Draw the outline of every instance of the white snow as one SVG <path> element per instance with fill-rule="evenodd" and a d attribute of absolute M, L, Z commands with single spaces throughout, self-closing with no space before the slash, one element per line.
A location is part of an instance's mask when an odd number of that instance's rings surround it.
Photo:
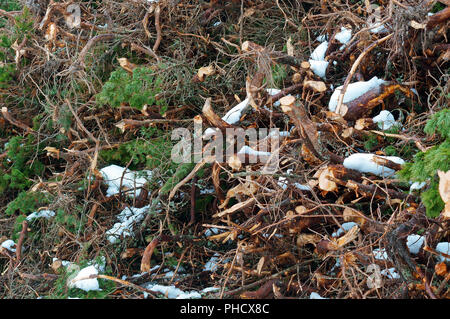
<path fill-rule="evenodd" d="M 385 26 L 384 24 L 376 23 L 374 24 L 369 24 L 370 32 L 373 33 L 383 33 L 388 32 L 388 30 Z"/>
<path fill-rule="evenodd" d="M 12 252 L 14 252 L 17 250 L 13 247 L 16 245 L 14 241 L 10 239 L 9 239 L 2 242 L 1 247 L 2 247 Z"/>
<path fill-rule="evenodd" d="M 211 188 L 206 188 L 200 189 L 200 193 L 201 195 L 206 194 L 213 194 L 215 193 L 215 189 L 213 187 Z"/>
<path fill-rule="evenodd" d="M 227 112 L 222 118 L 222 120 L 223 120 L 229 124 L 235 124 L 239 122 L 242 115 L 242 113 L 249 104 L 250 102 L 249 98 L 247 98 L 241 102 Z M 217 129 L 215 128 L 208 128 L 204 131 L 203 138 L 205 139 L 211 136 L 215 133 Z M 281 90 L 273 88 L 269 88 L 265 90 L 267 91 L 269 95 L 273 95 L 277 94 L 282 91 Z"/>
<path fill-rule="evenodd" d="M 411 184 L 410 189 L 410 193 L 415 190 L 419 190 L 423 188 L 427 183 L 425 182 L 415 182 Z"/>
<path fill-rule="evenodd" d="M 213 235 L 216 234 L 223 232 L 223 230 L 222 229 L 214 228 L 210 228 L 205 231 L 205 236 L 207 236 L 208 237 Z"/>
<path fill-rule="evenodd" d="M 59 260 L 61 261 L 61 265 L 64 267 L 66 267 L 70 265 L 71 263 L 70 261 L 62 260 L 59 259 L 54 257 L 52 260 L 54 262 Z"/>
<path fill-rule="evenodd" d="M 312 191 L 311 187 L 307 185 L 305 185 L 298 183 L 294 183 L 293 185 L 297 188 L 304 191 Z"/>
<path fill-rule="evenodd" d="M 209 261 L 204 265 L 203 270 L 204 271 L 209 271 L 213 272 L 217 270 L 219 264 L 219 260 L 218 256 L 220 255 L 216 254 L 212 257 L 211 257 Z"/>
<path fill-rule="evenodd" d="M 407 236 L 407 246 L 411 254 L 418 254 L 423 244 L 425 239 L 424 236 L 414 234 Z"/>
<path fill-rule="evenodd" d="M 326 70 L 328 66 L 329 62 L 327 61 L 318 61 L 310 59 L 309 61 L 311 70 L 318 76 L 322 78 L 325 78 L 326 74 Z"/>
<path fill-rule="evenodd" d="M 29 221 L 36 218 L 47 218 L 47 219 L 51 217 L 55 216 L 55 212 L 50 210 L 42 210 L 38 212 L 33 212 L 32 214 L 28 215 L 26 219 Z"/>
<path fill-rule="evenodd" d="M 100 171 L 103 176 L 104 180 L 108 184 L 107 197 L 109 197 L 119 193 L 120 184 L 122 188 L 134 190 L 126 193 L 133 197 L 134 195 L 138 196 L 140 193 L 140 187 L 144 186 L 148 179 L 144 177 L 138 177 L 139 173 L 138 172 L 134 172 L 117 165 L 111 165 L 101 169 Z M 140 173 L 143 175 L 147 175 L 147 177 L 151 177 L 151 171 L 146 170 Z"/>
<path fill-rule="evenodd" d="M 375 75 L 371 80 L 367 81 L 359 81 L 354 83 L 350 83 L 347 87 L 345 94 L 344 93 L 343 103 L 347 103 L 359 97 L 374 88 L 378 87 L 383 84 L 388 83 L 381 79 L 378 79 Z M 329 101 L 328 107 L 330 111 L 335 112 L 337 105 L 339 96 L 343 87 L 343 85 L 336 88 L 333 93 Z"/>
<path fill-rule="evenodd" d="M 77 288 L 81 289 L 85 291 L 100 291 L 99 284 L 97 278 L 78 280 L 79 279 L 87 277 L 91 275 L 96 275 L 98 274 L 98 270 L 95 266 L 91 265 L 80 270 L 73 280 L 72 278 L 72 280 L 68 283 L 69 288 Z"/>
<path fill-rule="evenodd" d="M 185 292 L 180 289 L 175 287 L 174 285 L 168 286 L 150 283 L 146 283 L 142 285 L 142 286 L 147 289 L 163 294 L 165 296 L 170 299 L 197 299 L 201 298 L 201 297 L 200 293 L 193 291 L 189 292 Z"/>
<path fill-rule="evenodd" d="M 150 205 L 147 205 L 141 208 L 129 207 L 125 208 L 122 212 L 117 215 L 118 222 L 114 224 L 110 230 L 106 231 L 106 235 L 109 242 L 114 244 L 114 243 L 118 242 L 121 236 L 132 236 L 132 229 L 135 224 L 143 220 Z"/>
<path fill-rule="evenodd" d="M 239 122 L 243 110 L 247 107 L 249 103 L 249 99 L 247 98 L 240 103 L 227 112 L 222 118 L 223 120 L 229 124 L 234 124 L 238 122 Z"/>
<path fill-rule="evenodd" d="M 201 298 L 201 294 L 197 292 L 193 291 L 191 292 L 184 292 L 180 294 L 175 298 L 177 299 L 199 299 Z"/>
<path fill-rule="evenodd" d="M 316 48 L 311 55 L 311 59 L 314 60 L 319 61 L 323 61 L 325 58 L 326 51 L 328 47 L 328 41 L 324 41 L 318 46 Z"/>
<path fill-rule="evenodd" d="M 333 232 L 331 236 L 334 237 L 338 237 L 342 235 L 343 234 L 348 231 L 355 226 L 357 226 L 358 225 L 354 222 L 345 222 L 347 223 L 343 223 L 339 229 L 335 232 Z"/>
<path fill-rule="evenodd" d="M 384 248 L 382 249 L 376 248 L 378 249 L 374 249 L 373 252 L 375 259 L 380 260 L 387 260 L 389 259 L 387 253 Z"/>
<path fill-rule="evenodd" d="M 399 279 L 400 277 L 400 276 L 394 267 L 386 269 L 385 269 L 380 272 L 381 274 L 385 276 L 389 279 Z"/>
<path fill-rule="evenodd" d="M 327 40 L 327 35 L 325 34 L 323 35 L 321 35 L 316 38 L 316 41 L 321 42 L 323 42 Z"/>
<path fill-rule="evenodd" d="M 278 178 L 278 180 L 277 184 L 284 190 L 286 190 L 288 185 L 288 181 L 286 177 L 281 176 L 281 177 Z M 308 191 L 312 191 L 311 187 L 307 185 L 304 185 L 296 182 L 292 184 L 297 188 L 301 190 Z M 286 172 L 286 174 L 291 174 L 293 171 L 293 169 L 288 169 Z"/>
<path fill-rule="evenodd" d="M 436 247 L 436 251 L 443 253 L 447 255 L 450 255 L 450 242 L 440 242 L 442 243 L 438 243 Z M 439 256 L 439 260 L 442 262 L 450 262 L 450 258 L 447 258 L 443 256 Z"/>
<path fill-rule="evenodd" d="M 257 151 L 246 145 L 242 147 L 237 154 L 244 154 L 256 156 L 262 156 L 260 157 L 266 156 L 270 156 L 271 154 L 272 153 L 268 152 Z"/>
<path fill-rule="evenodd" d="M 311 55 L 311 57 L 309 60 L 311 70 L 317 75 L 322 78 L 325 78 L 326 74 L 326 70 L 328 66 L 329 62 L 325 60 L 325 54 L 328 47 L 328 41 L 324 41 L 318 46 L 316 48 Z"/>
<path fill-rule="evenodd" d="M 215 292 L 220 290 L 220 288 L 218 287 L 208 287 L 201 290 L 202 293 Z"/>
<path fill-rule="evenodd" d="M 383 130 L 387 130 L 391 128 L 391 127 L 399 124 L 400 123 L 396 122 L 394 117 L 391 112 L 390 112 L 386 110 L 382 110 L 378 115 L 372 118 L 373 122 L 378 124 L 378 127 Z"/>
<path fill-rule="evenodd" d="M 328 298 L 321 297 L 318 293 L 314 292 L 313 291 L 310 295 L 310 299 L 326 299 Z"/>
<path fill-rule="evenodd" d="M 337 40 L 344 45 L 348 43 L 350 40 L 352 36 L 352 30 L 344 27 L 341 27 L 341 31 L 335 35 L 335 39 Z"/>
<path fill-rule="evenodd" d="M 355 153 L 346 158 L 343 163 L 344 167 L 362 172 L 363 173 L 371 173 L 378 176 L 385 177 L 389 177 L 395 174 L 395 170 L 382 166 L 377 164 L 373 159 L 376 155 L 367 153 Z M 377 156 L 383 158 L 384 158 L 398 164 L 405 164 L 404 160 L 398 157 L 392 156 Z"/>

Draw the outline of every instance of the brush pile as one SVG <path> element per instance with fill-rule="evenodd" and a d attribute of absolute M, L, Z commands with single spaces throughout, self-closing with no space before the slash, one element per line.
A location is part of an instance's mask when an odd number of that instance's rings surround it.
<path fill-rule="evenodd" d="M 61 2 L 38 0 L 34 1 L 0 1 L 0 193 L 0 297 L 5 298 L 358 298 L 450 298 L 450 259 L 450 80 L 450 1 L 403 0 L 375 1 L 265 1 L 261 0 L 195 1 L 157 0 Z M 188 161 L 176 162 L 173 157 L 181 141 L 195 141 Z M 220 139 L 229 131 L 244 133 L 243 143 Z M 255 141 L 247 132 L 270 132 Z M 189 132 L 189 137 L 175 132 Z"/>

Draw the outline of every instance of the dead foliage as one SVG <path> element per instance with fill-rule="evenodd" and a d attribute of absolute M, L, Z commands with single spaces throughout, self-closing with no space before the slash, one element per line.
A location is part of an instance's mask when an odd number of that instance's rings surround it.
<path fill-rule="evenodd" d="M 344 160 L 354 153 L 373 153 L 372 164 L 397 173 L 403 165 L 385 158 L 387 146 L 392 146 L 404 153 L 428 149 L 438 142 L 422 134 L 427 117 L 449 103 L 449 9 L 447 1 L 249 1 L 107 1 L 94 2 L 20 1 L 29 5 L 31 31 L 9 47 L 14 56 L 8 63 L 16 65 L 13 85 L 0 89 L 2 100 L 1 139 L 3 147 L 9 136 L 31 137 L 49 144 L 34 152 L 28 164 L 38 159 L 46 165 L 42 175 L 30 177 L 33 184 L 26 191 L 52 194 L 52 201 L 45 207 L 85 221 L 82 227 L 70 228 L 67 223 L 48 220 L 23 222 L 15 253 L 3 248 L 0 252 L 0 296 L 7 298 L 52 296 L 61 265 L 53 267 L 52 257 L 76 263 L 103 255 L 111 273 L 95 276 L 116 283 L 110 298 L 142 298 L 142 291 L 154 297 L 158 294 L 141 284 L 152 281 L 190 291 L 215 286 L 220 290 L 203 295 L 215 298 L 309 298 L 314 291 L 327 298 L 449 298 L 448 267 L 437 258 L 444 255 L 434 249 L 438 242 L 449 241 L 449 172 L 439 172 L 439 191 L 446 207 L 439 218 L 428 218 L 420 198 L 394 175 L 385 176 L 348 167 Z M 171 159 L 164 159 L 153 171 L 152 180 L 141 186 L 139 196 L 127 196 L 136 189 L 123 187 L 123 173 L 118 194 L 108 197 L 101 168 L 114 163 L 105 161 L 105 151 L 120 151 L 127 142 L 147 139 L 139 134 L 147 129 L 157 129 L 168 137 L 175 128 L 193 129 L 195 123 L 217 129 L 280 129 L 279 148 L 272 148 L 271 137 L 254 145 L 247 138 L 247 148 L 279 156 L 277 171 L 266 174 L 264 156 L 231 147 L 231 158 L 217 162 L 211 152 L 214 137 L 200 145 L 203 158 L 167 188 L 163 187 L 179 170 L 168 173 L 163 168 Z M 113 71 L 122 70 L 131 77 L 141 66 L 153 71 L 160 81 L 153 103 L 134 108 L 128 100 L 115 107 L 98 104 L 96 97 Z M 133 226 L 133 234 L 114 244 L 107 241 L 107 232 L 117 221 L 117 214 L 127 207 L 141 208 L 149 206 L 145 218 Z M 319 44 L 318 36 L 327 36 L 328 44 L 323 61 L 329 62 L 324 78 L 316 74 L 310 55 Z M 349 102 L 343 98 L 353 82 L 377 77 L 386 81 Z M 383 110 L 391 111 L 402 124 L 401 130 L 384 132 L 372 118 Z M 19 210 L 10 216 L 0 214 L 0 234 L 3 241 L 13 236 L 15 219 L 28 213 Z M 3 34 L 11 35 L 23 11 L 1 11 Z M 379 5 L 384 32 L 370 32 L 371 5 Z M 126 167 L 144 171 L 148 162 L 135 160 L 143 149 L 128 150 Z M 406 245 L 408 236 L 419 232 L 426 238 L 418 253 L 412 254 Z M 232 124 L 222 116 L 246 98 L 250 101 Z M 337 39 L 342 26 L 353 31 L 344 47 Z M 328 108 L 330 96 L 342 84 L 334 112 Z M 17 194 L 15 190 L 4 193 L 2 212 Z M 427 15 L 437 4 L 445 8 L 433 15 Z M 164 276 L 164 267 L 174 271 L 173 277 Z M 206 262 L 214 260 L 215 267 L 205 269 Z M 385 274 L 387 269 L 395 269 L 397 276 Z M 274 94 L 267 93 L 270 88 L 280 89 Z M 64 137 L 65 143 L 58 142 L 56 135 Z M 80 19 L 72 14 L 79 9 Z"/>

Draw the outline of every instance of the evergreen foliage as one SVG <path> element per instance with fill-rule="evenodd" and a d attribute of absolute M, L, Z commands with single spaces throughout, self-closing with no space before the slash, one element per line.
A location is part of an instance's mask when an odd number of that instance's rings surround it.
<path fill-rule="evenodd" d="M 405 164 L 403 169 L 398 173 L 403 179 L 415 182 L 424 182 L 430 180 L 430 185 L 428 189 L 421 194 L 421 198 L 427 210 L 427 215 L 431 217 L 437 217 L 444 207 L 444 203 L 440 197 L 438 189 L 439 179 L 437 175 L 437 170 L 446 171 L 450 170 L 450 109 L 444 109 L 431 116 L 424 129 L 425 134 L 431 135 L 438 133 L 443 140 L 442 144 L 436 145 L 425 152 L 420 152 L 415 155 L 414 162 Z"/>
<path fill-rule="evenodd" d="M 129 103 L 130 106 L 138 109 L 142 109 L 144 105 L 155 105 L 153 104 L 164 106 L 166 102 L 162 99 L 157 99 L 156 95 L 161 92 L 162 78 L 156 74 L 150 67 L 138 67 L 134 69 L 132 74 L 121 68 L 111 73 L 109 80 L 104 84 L 102 90 L 97 96 L 97 101 L 100 105 L 104 105 L 108 104 L 113 107 L 119 107 L 125 103 Z"/>

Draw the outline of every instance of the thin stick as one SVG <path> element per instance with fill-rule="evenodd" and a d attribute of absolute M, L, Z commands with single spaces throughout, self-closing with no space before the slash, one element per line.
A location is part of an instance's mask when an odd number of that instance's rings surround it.
<path fill-rule="evenodd" d="M 367 47 L 360 55 L 354 63 L 348 75 L 347 76 L 342 89 L 338 98 L 338 101 L 335 113 L 340 114 L 339 112 L 343 102 L 345 92 L 346 92 L 347 87 L 355 72 L 364 57 L 374 48 L 385 41 L 391 38 L 394 34 L 392 33 L 378 40 Z"/>
<path fill-rule="evenodd" d="M 156 52 L 160 44 L 162 36 L 161 28 L 160 23 L 160 10 L 161 10 L 159 5 L 157 5 L 157 7 L 155 9 L 155 25 L 157 33 L 157 38 L 155 43 L 153 47 L 153 51 Z"/>
<path fill-rule="evenodd" d="M 27 220 L 24 220 L 22 223 L 22 228 L 17 245 L 16 250 L 16 266 L 20 263 L 21 257 L 22 246 L 26 236 L 28 228 L 28 224 Z"/>

